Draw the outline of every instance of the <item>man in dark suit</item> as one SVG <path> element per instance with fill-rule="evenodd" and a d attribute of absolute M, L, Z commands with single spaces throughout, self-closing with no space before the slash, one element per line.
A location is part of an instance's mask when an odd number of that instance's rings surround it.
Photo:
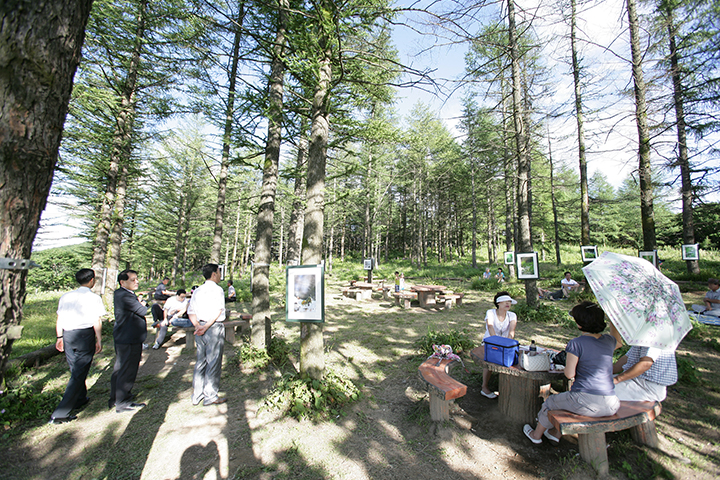
<path fill-rule="evenodd" d="M 137 272 L 130 270 L 124 270 L 117 276 L 120 287 L 114 293 L 114 308 L 115 322 L 113 333 L 116 356 L 113 373 L 111 379 L 111 387 L 109 403 L 110 409 L 114 405 L 117 413 L 136 410 L 145 406 L 145 404 L 132 402 L 134 396 L 131 392 L 137 375 L 142 354 L 143 344 L 147 335 L 147 329 L 145 317 L 147 310 L 147 306 L 139 301 L 134 292 L 139 286 Z"/>

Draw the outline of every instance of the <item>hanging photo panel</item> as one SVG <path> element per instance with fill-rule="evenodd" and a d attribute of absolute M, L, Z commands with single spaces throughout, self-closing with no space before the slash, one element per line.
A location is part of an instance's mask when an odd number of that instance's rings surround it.
<path fill-rule="evenodd" d="M 654 251 L 639 251 L 639 252 L 638 256 L 648 261 L 654 265 L 656 268 L 657 266 L 657 250 L 652 250 Z"/>
<path fill-rule="evenodd" d="M 531 253 L 516 253 L 516 260 L 518 273 L 517 278 L 520 279 L 539 279 L 538 256 L 537 252 L 533 252 Z"/>
<path fill-rule="evenodd" d="M 287 266 L 286 271 L 286 321 L 291 322 L 307 322 L 324 323 L 324 270 L 322 265 L 301 265 L 299 266 Z"/>
<path fill-rule="evenodd" d="M 682 260 L 699 260 L 699 244 L 695 244 L 693 245 L 682 245 L 681 249 L 682 251 Z"/>
<path fill-rule="evenodd" d="M 597 246 L 581 246 L 581 254 L 583 262 L 591 262 L 598 257 Z"/>
<path fill-rule="evenodd" d="M 515 263 L 515 253 L 513 252 L 505 252 L 504 255 L 504 264 L 509 265 L 511 265 Z"/>

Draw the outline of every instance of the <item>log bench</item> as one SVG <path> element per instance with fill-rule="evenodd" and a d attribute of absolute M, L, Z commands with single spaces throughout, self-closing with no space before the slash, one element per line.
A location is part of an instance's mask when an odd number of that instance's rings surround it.
<path fill-rule="evenodd" d="M 448 372 L 450 365 L 457 362 L 455 360 L 431 358 L 421 364 L 418 370 L 420 377 L 426 384 L 428 388 L 430 400 L 430 413 L 432 421 L 440 421 L 449 420 L 449 406 L 452 401 L 465 395 L 467 391 L 467 386 L 459 382 L 451 377 Z"/>
<path fill-rule="evenodd" d="M 401 300 L 402 302 L 402 306 L 407 309 L 411 307 L 411 301 L 418 299 L 417 293 L 413 292 L 392 292 L 395 299 L 395 303 L 397 306 L 401 306 Z"/>
<path fill-rule="evenodd" d="M 660 402 L 642 401 L 620 401 L 621 407 L 615 415 L 604 417 L 589 417 L 578 415 L 562 410 L 549 411 L 548 416 L 555 428 L 563 435 L 577 434 L 581 458 L 593 466 L 600 476 L 608 475 L 609 469 L 605 439 L 605 433 L 630 429 L 632 437 L 635 442 L 655 448 L 658 446 L 658 437 L 654 421 L 661 411 L 661 406 Z"/>

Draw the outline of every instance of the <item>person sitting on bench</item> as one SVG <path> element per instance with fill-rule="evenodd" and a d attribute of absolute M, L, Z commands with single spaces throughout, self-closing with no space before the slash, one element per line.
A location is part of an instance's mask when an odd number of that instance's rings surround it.
<path fill-rule="evenodd" d="M 523 432 L 533 444 L 541 444 L 543 436 L 558 443 L 561 435 L 554 427 L 548 416 L 548 412 L 554 410 L 566 410 L 575 414 L 593 417 L 602 417 L 615 414 L 620 407 L 620 401 L 615 394 L 612 374 L 613 366 L 612 353 L 623 345 L 622 338 L 612 323 L 610 327 L 610 334 L 602 334 L 606 326 L 604 311 L 599 305 L 585 300 L 574 307 L 570 313 L 583 334 L 569 341 L 565 349 L 567 353 L 564 375 L 569 379 L 574 380 L 570 391 L 551 395 L 545 400 L 538 415 L 538 422 L 535 430 L 528 424 L 524 425 Z"/>
<path fill-rule="evenodd" d="M 183 317 L 186 313 L 187 307 L 189 302 L 186 297 L 186 291 L 183 289 L 178 289 L 176 295 L 167 300 L 163 309 L 163 320 L 157 324 L 156 328 L 158 329 L 155 342 L 152 348 L 158 350 L 163 343 L 167 334 L 168 326 L 172 326 L 183 328 L 193 327 L 191 322 L 188 318 Z"/>
<path fill-rule="evenodd" d="M 233 285 L 233 281 L 228 279 L 227 283 L 228 287 L 227 292 L 229 293 L 225 299 L 225 303 L 235 302 L 236 300 L 236 291 Z"/>
<path fill-rule="evenodd" d="M 177 293 L 167 290 L 167 286 L 169 282 L 169 278 L 165 277 L 160 284 L 156 287 L 155 292 L 153 296 L 154 300 L 162 301 L 166 301 L 171 295 L 175 295 Z"/>
<path fill-rule="evenodd" d="M 631 346 L 630 350 L 615 363 L 613 367 L 615 389 L 616 394 L 620 400 L 629 401 L 655 401 L 662 402 L 666 397 L 666 387 L 675 384 L 678 378 L 676 360 L 674 351 L 670 351 L 647 347 Z"/>

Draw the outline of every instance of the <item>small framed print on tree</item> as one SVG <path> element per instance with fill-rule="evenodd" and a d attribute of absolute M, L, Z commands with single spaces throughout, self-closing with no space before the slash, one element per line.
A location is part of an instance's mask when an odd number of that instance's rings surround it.
<path fill-rule="evenodd" d="M 598 256 L 597 250 L 597 246 L 591 246 L 581 246 L 581 253 L 582 261 L 587 263 L 595 260 Z"/>
<path fill-rule="evenodd" d="M 517 279 L 539 279 L 538 256 L 537 252 L 533 252 L 531 253 L 519 253 L 515 254 L 518 272 Z"/>
<path fill-rule="evenodd" d="M 682 245 L 681 249 L 682 255 L 682 260 L 699 260 L 699 244 L 695 244 L 693 245 Z"/>
<path fill-rule="evenodd" d="M 515 253 L 513 252 L 505 252 L 504 255 L 504 264 L 509 265 L 511 265 L 515 263 Z"/>
<path fill-rule="evenodd" d="M 657 250 L 652 250 L 654 251 L 639 251 L 639 252 L 638 256 L 648 261 L 654 265 L 657 269 Z"/>
<path fill-rule="evenodd" d="M 287 266 L 286 271 L 286 322 L 305 322 L 324 323 L 324 270 L 323 265 L 300 265 L 298 266 Z"/>

